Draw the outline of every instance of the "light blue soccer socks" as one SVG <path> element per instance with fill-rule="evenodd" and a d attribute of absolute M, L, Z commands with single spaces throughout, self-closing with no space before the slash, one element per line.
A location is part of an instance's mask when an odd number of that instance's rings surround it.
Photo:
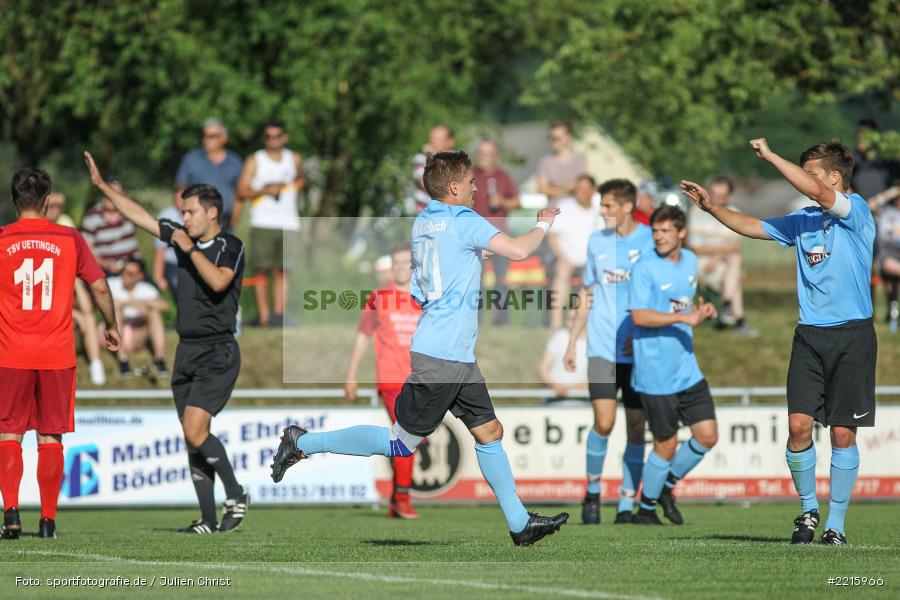
<path fill-rule="evenodd" d="M 666 481 L 665 487 L 670 490 L 674 488 L 678 481 L 684 478 L 692 469 L 698 465 L 710 449 L 700 445 L 693 437 L 686 442 L 683 442 L 679 447 L 673 459 L 671 469 Z"/>
<path fill-rule="evenodd" d="M 587 490 L 588 494 L 600 494 L 600 478 L 601 478 L 608 445 L 608 436 L 601 436 L 592 426 L 587 439 L 587 466 L 586 470 L 588 483 Z"/>
<path fill-rule="evenodd" d="M 830 500 L 828 517 L 824 529 L 833 529 L 843 534 L 846 514 L 859 469 L 859 453 L 857 444 L 847 448 L 832 448 L 830 476 Z"/>
<path fill-rule="evenodd" d="M 644 481 L 641 497 L 640 508 L 647 510 L 655 510 L 656 505 L 673 463 L 662 458 L 652 450 L 647 460 L 643 470 Z"/>
<path fill-rule="evenodd" d="M 620 490 L 620 498 L 616 512 L 632 512 L 636 493 L 641 481 L 644 464 L 644 457 L 645 445 L 628 443 L 626 446 L 623 457 L 623 478 Z"/>
<path fill-rule="evenodd" d="M 476 444 L 475 447 L 477 459 L 484 478 L 491 488 L 498 500 L 501 509 L 507 521 L 509 530 L 515 533 L 522 532 L 530 519 L 527 511 L 516 494 L 515 484 L 508 458 L 499 439 L 488 444 Z"/>
<path fill-rule="evenodd" d="M 815 474 L 816 458 L 815 446 L 812 442 L 807 449 L 797 452 L 786 449 L 786 460 L 793 479 L 796 490 L 801 499 L 802 512 L 819 511 L 819 505 L 816 495 L 816 478 Z M 854 470 L 853 476 L 855 480 L 856 475 Z"/>
<path fill-rule="evenodd" d="M 313 454 L 327 452 L 338 454 L 358 456 L 384 455 L 391 457 L 390 428 L 367 425 L 360 425 L 338 430 L 322 432 L 308 432 L 297 439 L 297 448 L 308 456 Z"/>

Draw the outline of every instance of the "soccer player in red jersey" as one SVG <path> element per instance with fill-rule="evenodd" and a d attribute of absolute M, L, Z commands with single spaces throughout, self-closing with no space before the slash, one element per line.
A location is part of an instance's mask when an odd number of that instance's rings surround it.
<path fill-rule="evenodd" d="M 37 476 L 41 500 L 41 516 L 38 535 L 46 538 L 55 537 L 55 521 L 57 502 L 64 472 L 62 434 L 74 431 L 75 373 L 76 360 L 72 312 L 76 276 L 87 283 L 106 324 L 106 346 L 111 351 L 118 350 L 121 340 L 115 316 L 113 301 L 104 274 L 78 230 L 53 223 L 45 219 L 52 182 L 45 172 L 36 168 L 23 168 L 14 175 L 11 184 L 11 197 L 18 214 L 18 221 L 0 228 L 0 387 L 4 392 L 0 397 L 0 489 L 4 503 L 3 539 L 17 539 L 21 531 L 18 494 L 23 470 L 21 441 L 26 430 L 37 430 L 38 448 Z"/>
<path fill-rule="evenodd" d="M 380 288 L 371 294 L 364 305 L 345 383 L 345 394 L 348 399 L 355 399 L 358 389 L 357 370 L 368 347 L 370 337 L 375 336 L 376 388 L 390 416 L 392 422 L 396 420 L 395 405 L 404 382 L 411 372 L 410 359 L 410 344 L 422 309 L 414 300 L 408 289 L 411 276 L 411 252 L 408 246 L 396 248 L 392 253 L 392 283 Z M 394 476 L 390 510 L 387 516 L 405 519 L 416 519 L 419 515 L 411 505 L 409 491 L 412 484 L 414 456 L 396 456 L 391 459 Z"/>

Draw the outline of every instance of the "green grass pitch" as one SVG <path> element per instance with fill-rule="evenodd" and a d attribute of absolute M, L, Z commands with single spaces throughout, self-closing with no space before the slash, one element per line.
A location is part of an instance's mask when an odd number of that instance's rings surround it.
<path fill-rule="evenodd" d="M 604 505 L 601 526 L 581 526 L 579 506 L 569 506 L 570 522 L 562 531 L 530 548 L 513 548 L 497 507 L 422 507 L 419 521 L 387 520 L 383 512 L 365 508 L 252 508 L 241 530 L 227 535 L 189 536 L 173 533 L 196 515 L 190 510 L 80 510 L 58 514 L 59 539 L 42 541 L 31 534 L 39 517 L 33 510 L 22 513 L 25 532 L 19 541 L 0 541 L 0 598 L 251 598 L 284 597 L 296 599 L 381 598 L 463 599 L 562 598 L 686 599 L 705 598 L 803 598 L 900 596 L 900 519 L 897 504 L 852 504 L 847 521 L 850 547 L 792 546 L 788 545 L 796 504 L 739 506 L 684 504 L 684 526 L 643 527 L 612 524 L 613 508 Z M 139 588 L 47 587 L 47 577 L 154 578 L 154 585 Z M 828 577 L 882 578 L 883 586 L 844 587 L 828 585 Z M 162 578 L 187 578 L 196 584 L 192 587 L 162 586 Z M 230 578 L 231 586 L 200 587 L 203 578 Z M 16 576 L 44 580 L 42 587 L 16 585 Z"/>

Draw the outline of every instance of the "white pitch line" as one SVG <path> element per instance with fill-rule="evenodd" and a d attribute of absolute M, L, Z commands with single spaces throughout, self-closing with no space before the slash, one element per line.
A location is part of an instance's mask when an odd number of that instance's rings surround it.
<path fill-rule="evenodd" d="M 658 598 L 578 589 L 481 582 L 481 581 L 435 579 L 332 571 L 302 567 L 293 567 L 247 563 L 220 563 L 176 562 L 129 559 L 121 557 L 74 552 L 35 550 L 19 550 L 20 554 L 66 557 L 80 559 L 85 562 L 104 562 L 152 566 L 183 567 L 207 569 L 212 568 L 273 572 L 334 578 L 343 578 L 386 583 L 420 584 L 439 586 L 459 586 L 482 590 L 507 591 L 547 596 L 551 595 L 578 598 L 591 598 L 607 600 L 661 600 Z"/>

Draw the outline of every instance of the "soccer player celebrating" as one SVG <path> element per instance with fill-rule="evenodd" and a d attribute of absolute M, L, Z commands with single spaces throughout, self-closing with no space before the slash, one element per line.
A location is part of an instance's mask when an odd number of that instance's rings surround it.
<path fill-rule="evenodd" d="M 632 363 L 632 319 L 628 312 L 631 269 L 641 256 L 653 250 L 651 228 L 635 222 L 633 215 L 637 193 L 636 187 L 627 179 L 613 179 L 600 184 L 601 211 L 608 227 L 591 235 L 588 245 L 583 287 L 580 292 L 578 313 L 564 360 L 568 370 L 575 371 L 576 344 L 586 324 L 588 325 L 588 355 L 589 389 L 595 420 L 587 440 L 587 493 L 582 504 L 582 519 L 585 524 L 600 524 L 600 481 L 607 451 L 608 437 L 615 422 L 617 403 L 617 391 L 621 390 L 626 415 L 627 441 L 623 459 L 623 476 L 615 523 L 631 523 L 635 493 L 640 483 L 644 460 L 644 431 L 645 417 L 639 396 L 631 385 Z"/>
<path fill-rule="evenodd" d="M 176 329 L 180 337 L 171 378 L 171 387 L 188 450 L 188 461 L 202 516 L 181 531 L 192 534 L 232 531 L 242 523 L 249 504 L 249 494 L 236 480 L 230 460 L 221 441 L 210 433 L 210 420 L 224 408 L 229 399 L 240 370 L 240 350 L 234 336 L 244 262 L 242 241 L 223 231 L 220 222 L 223 207 L 221 194 L 211 185 L 195 184 L 183 190 L 183 225 L 167 219 L 157 220 L 137 203 L 110 187 L 102 177 L 91 155 L 85 151 L 85 159 L 93 182 L 127 219 L 174 248 L 178 259 L 178 285 L 175 295 L 177 314 Z M 217 524 L 214 490 L 214 479 L 217 474 L 222 481 L 226 494 L 221 522 Z"/>
<path fill-rule="evenodd" d="M 712 205 L 705 189 L 690 181 L 681 181 L 682 189 L 697 205 L 737 233 L 756 239 L 775 240 L 786 247 L 796 246 L 799 320 L 794 337 L 787 382 L 789 429 L 786 458 L 797 491 L 801 499 L 801 513 L 795 520 L 791 543 L 811 544 L 820 518 L 815 476 L 816 454 L 812 436 L 814 421 L 831 428 L 830 508 L 821 543 L 828 545 L 846 545 L 845 518 L 860 463 L 856 438 L 857 428 L 875 426 L 875 375 L 877 342 L 872 320 L 873 309 L 869 285 L 875 233 L 874 219 L 865 200 L 856 194 L 847 194 L 854 163 L 849 149 L 835 141 L 822 142 L 802 153 L 799 166 L 772 152 L 764 137 L 749 142 L 759 158 L 771 163 L 794 188 L 817 203 L 783 217 L 764 220 Z"/>
<path fill-rule="evenodd" d="M 718 436 L 714 404 L 708 385 L 699 368 L 693 349 L 693 328 L 705 320 L 716 316 L 715 308 L 701 299 L 695 307 L 694 298 L 698 282 L 696 254 L 682 247 L 687 233 L 685 214 L 679 207 L 664 205 L 654 211 L 650 219 L 655 251 L 647 253 L 636 263 L 631 272 L 629 306 L 634 325 L 633 340 L 634 362 L 632 385 L 639 393 L 655 443 L 643 469 L 644 480 L 639 508 L 631 521 L 636 524 L 661 524 L 656 514 L 657 502 L 663 506 L 664 515 L 675 524 L 683 524 L 683 518 L 676 505 L 673 490 L 675 484 L 694 468 L 717 442 Z M 690 427 L 693 436 L 679 447 L 676 436 L 680 422 Z"/>
<path fill-rule="evenodd" d="M 396 421 L 395 406 L 403 383 L 410 374 L 410 345 L 421 311 L 406 287 L 411 279 L 411 253 L 407 245 L 394 250 L 391 255 L 391 283 L 380 288 L 371 294 L 364 305 L 344 387 L 347 399 L 356 398 L 358 387 L 357 373 L 359 365 L 368 347 L 370 337 L 375 336 L 376 388 L 392 421 Z M 412 485 L 414 456 L 393 456 L 391 460 L 393 472 L 393 491 L 388 516 L 414 520 L 419 516 L 410 502 L 410 489 Z"/>
<path fill-rule="evenodd" d="M 72 314 L 76 277 L 86 282 L 106 324 L 106 346 L 111 351 L 117 351 L 121 342 L 112 297 L 103 272 L 81 234 L 75 229 L 55 224 L 46 219 L 52 181 L 44 171 L 36 168 L 24 168 L 14 174 L 11 185 L 11 198 L 18 214 L 18 220 L 0 229 L 0 319 L 0 382 L 4 391 L 0 402 L 0 489 L 4 503 L 3 539 L 17 539 L 21 532 L 18 495 L 23 471 L 21 440 L 28 429 L 37 430 L 38 452 L 37 476 L 42 506 L 38 537 L 55 538 L 57 502 L 64 472 L 62 434 L 74 431 L 74 417 L 76 361 Z"/>
<path fill-rule="evenodd" d="M 464 152 L 442 152 L 428 157 L 423 182 L 432 200 L 418 215 L 412 227 L 413 279 L 409 289 L 423 311 L 411 343 L 411 374 L 404 384 L 396 403 L 396 420 L 392 427 L 358 426 L 331 432 L 309 432 L 297 426 L 287 427 L 272 464 L 272 480 L 280 482 L 287 468 L 313 454 L 327 452 L 360 456 L 410 456 L 424 438 L 435 430 L 448 410 L 463 422 L 476 440 L 475 449 L 481 471 L 497 498 L 515 545 L 529 545 L 559 530 L 569 516 L 564 512 L 550 518 L 527 512 L 517 495 L 509 461 L 501 445 L 503 427 L 496 417 L 488 390 L 473 353 L 477 335 L 482 256 L 485 249 L 513 260 L 523 260 L 537 250 L 559 210 L 546 208 L 538 213 L 538 221 L 529 232 L 514 238 L 500 231 L 472 210 L 476 188 L 470 160 Z"/>

